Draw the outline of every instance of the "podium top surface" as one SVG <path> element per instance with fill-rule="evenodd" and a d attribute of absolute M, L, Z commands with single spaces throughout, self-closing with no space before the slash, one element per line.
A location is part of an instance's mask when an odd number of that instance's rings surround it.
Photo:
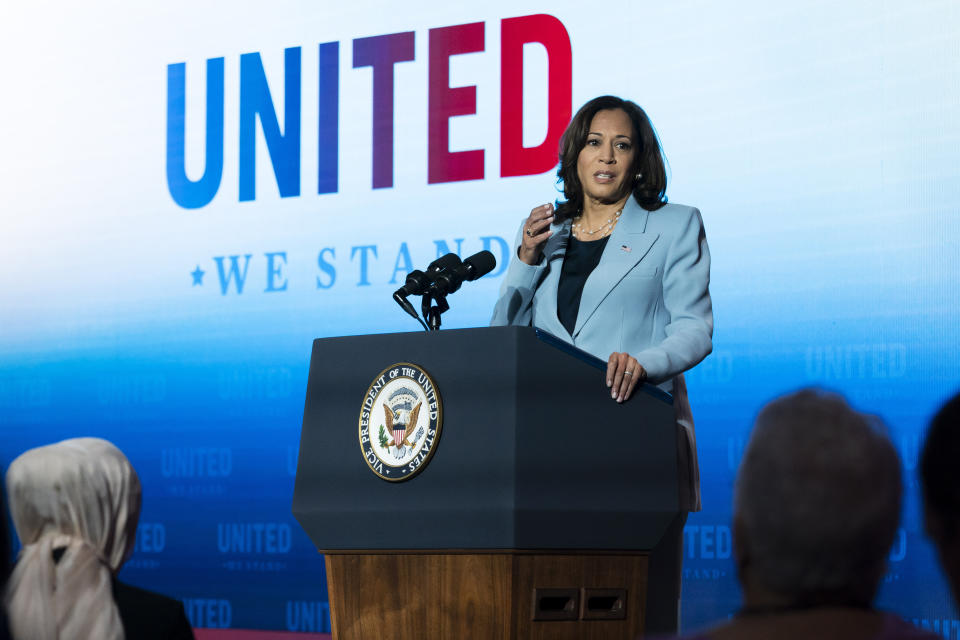
<path fill-rule="evenodd" d="M 539 340 L 556 348 L 565 353 L 602 371 L 607 371 L 607 362 L 581 349 L 550 333 L 538 328 L 534 328 L 534 334 Z M 635 388 L 635 393 L 645 393 L 666 403 L 673 404 L 673 398 L 671 394 L 649 383 L 642 383 Z"/>

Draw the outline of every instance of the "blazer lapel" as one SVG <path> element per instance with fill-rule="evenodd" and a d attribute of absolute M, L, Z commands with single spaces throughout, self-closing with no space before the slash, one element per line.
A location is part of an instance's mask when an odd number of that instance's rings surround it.
<path fill-rule="evenodd" d="M 544 248 L 544 253 L 547 271 L 545 278 L 540 287 L 544 298 L 537 306 L 541 313 L 538 326 L 552 334 L 562 338 L 569 335 L 557 316 L 557 297 L 558 285 L 564 257 L 569 241 L 571 226 L 569 220 L 554 227 L 554 234 L 547 242 Z"/>
<path fill-rule="evenodd" d="M 631 197 L 621 214 L 621 218 L 610 237 L 597 266 L 587 279 L 584 286 L 573 337 L 577 335 L 605 298 L 630 270 L 646 256 L 659 234 L 645 233 L 646 223 L 650 212 L 639 206 Z"/>
<path fill-rule="evenodd" d="M 569 221 L 566 221 L 554 228 L 554 235 L 548 240 L 544 250 L 545 258 L 552 268 L 558 268 L 560 265 L 552 265 L 555 260 L 562 259 L 565 254 L 570 235 L 571 226 Z"/>

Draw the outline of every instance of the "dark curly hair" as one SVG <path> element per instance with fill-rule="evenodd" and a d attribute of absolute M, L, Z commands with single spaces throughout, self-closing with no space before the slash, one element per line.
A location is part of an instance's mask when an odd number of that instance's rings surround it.
<path fill-rule="evenodd" d="M 599 111 L 619 109 L 625 112 L 631 120 L 637 138 L 635 142 L 637 151 L 629 175 L 641 174 L 640 180 L 633 180 L 631 191 L 638 204 L 648 210 L 653 211 L 663 206 L 668 201 L 665 194 L 667 182 L 664 156 L 657 136 L 644 110 L 634 102 L 610 95 L 605 95 L 593 99 L 582 106 L 572 119 L 561 139 L 559 159 L 558 182 L 562 187 L 565 201 L 556 201 L 556 214 L 559 221 L 574 218 L 583 208 L 583 187 L 577 174 L 577 163 L 580 152 L 584 148 L 593 118 Z"/>

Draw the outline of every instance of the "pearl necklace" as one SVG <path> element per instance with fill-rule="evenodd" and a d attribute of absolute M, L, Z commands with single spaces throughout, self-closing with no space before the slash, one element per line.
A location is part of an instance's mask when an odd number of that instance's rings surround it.
<path fill-rule="evenodd" d="M 575 235 L 587 235 L 592 236 L 604 230 L 603 236 L 608 235 L 616 224 L 621 216 L 623 209 L 621 208 L 614 213 L 607 221 L 595 229 L 591 230 L 584 228 L 582 221 L 582 214 L 575 217 L 572 226 Z"/>

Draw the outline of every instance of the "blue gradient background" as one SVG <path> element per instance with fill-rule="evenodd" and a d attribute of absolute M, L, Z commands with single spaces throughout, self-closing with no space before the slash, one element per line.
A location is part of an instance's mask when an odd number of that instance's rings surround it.
<path fill-rule="evenodd" d="M 670 163 L 669 198 L 701 208 L 713 256 L 712 289 L 716 315 L 715 352 L 688 375 L 700 449 L 704 510 L 688 519 L 683 608 L 687 630 L 727 616 L 740 605 L 729 538 L 731 482 L 754 415 L 765 400 L 805 384 L 842 390 L 857 407 L 886 419 L 906 465 L 908 500 L 879 604 L 952 638 L 960 638 L 960 623 L 921 527 L 915 471 L 923 430 L 936 407 L 958 387 L 960 203 L 960 11 L 954 1 L 905 4 L 879 2 L 632 3 L 611 14 L 576 2 L 484 3 L 482 10 L 412 4 L 394 12 L 364 1 L 334 8 L 315 3 L 166 3 L 160 8 L 97 3 L 76 7 L 14 6 L 0 28 L 6 90 L 0 104 L 2 211 L 0 215 L 0 460 L 5 464 L 26 448 L 81 434 L 107 437 L 126 451 L 144 482 L 144 504 L 138 549 L 121 578 L 184 599 L 194 625 L 309 631 L 327 629 L 324 563 L 289 513 L 311 340 L 317 337 L 412 330 L 417 326 L 389 299 L 408 266 L 397 256 L 406 242 L 413 267 L 423 267 L 447 246 L 469 256 L 493 236 L 508 243 L 528 209 L 557 197 L 553 174 L 499 179 L 499 22 L 505 18 L 543 12 L 562 20 L 571 38 L 575 108 L 597 94 L 615 92 L 642 104 L 657 128 Z M 280 199 L 262 134 L 258 132 L 256 201 L 238 202 L 238 70 L 240 54 L 260 51 L 277 112 L 282 116 L 283 49 L 302 46 L 301 196 Z M 452 58 L 450 86 L 477 85 L 477 113 L 450 121 L 451 150 L 485 148 L 485 180 L 427 186 L 427 29 L 476 21 L 486 22 L 486 51 Z M 166 65 L 187 63 L 187 173 L 197 179 L 203 170 L 204 60 L 221 55 L 226 64 L 224 174 L 217 197 L 201 210 L 181 210 L 167 192 L 165 169 Z M 373 190 L 371 184 L 371 71 L 351 68 L 352 39 L 409 30 L 416 33 L 416 60 L 396 65 L 394 188 Z M 317 43 L 340 41 L 340 191 L 316 196 Z M 527 48 L 524 122 L 527 145 L 539 143 L 546 131 L 546 55 L 536 46 Z M 500 271 L 455 294 L 444 327 L 485 326 L 499 286 Z M 290 545 L 259 552 L 222 543 L 224 526 L 266 524 L 290 531 Z M 252 255 L 242 296 L 218 285 L 216 257 Z M 266 291 L 266 252 L 286 252 L 285 291 Z M 337 273 L 332 284 L 316 262 L 323 248 Z M 376 245 L 363 280 L 357 246 Z M 204 463 L 191 469 L 169 464 L 186 456 Z M 191 270 L 206 271 L 202 285 L 192 286 Z"/>

